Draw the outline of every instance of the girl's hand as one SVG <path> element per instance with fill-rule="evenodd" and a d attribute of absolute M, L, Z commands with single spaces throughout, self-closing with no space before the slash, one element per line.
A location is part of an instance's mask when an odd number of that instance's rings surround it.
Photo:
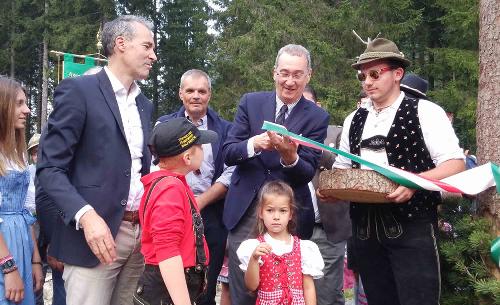
<path fill-rule="evenodd" d="M 17 303 L 21 302 L 24 298 L 24 285 L 19 273 L 16 269 L 15 271 L 8 273 L 4 275 L 5 285 L 5 298 L 13 302 Z"/>
<path fill-rule="evenodd" d="M 38 264 L 32 264 L 32 272 L 34 291 L 37 292 L 43 288 L 43 276 L 42 265 Z"/>
<path fill-rule="evenodd" d="M 252 258 L 256 260 L 259 260 L 260 257 L 267 254 L 271 253 L 272 249 L 272 248 L 268 243 L 264 242 L 262 242 L 257 246 L 252 254 Z"/>

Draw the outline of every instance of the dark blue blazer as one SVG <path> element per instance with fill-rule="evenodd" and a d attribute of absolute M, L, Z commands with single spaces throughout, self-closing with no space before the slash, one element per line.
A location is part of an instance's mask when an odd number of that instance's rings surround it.
<path fill-rule="evenodd" d="M 99 74 L 65 79 L 59 84 L 54 93 L 54 109 L 48 120 L 47 132 L 41 140 L 41 152 L 37 166 L 38 183 L 54 202 L 60 211 L 59 225 L 52 236 L 50 251 L 51 255 L 66 263 L 86 267 L 92 267 L 100 263 L 88 246 L 82 230 L 75 230 L 74 216 L 85 204 L 90 204 L 107 223 L 113 236 L 116 235 L 124 214 L 130 186 L 131 159 L 117 102 L 110 82 L 104 70 L 98 73 Z M 136 101 L 142 124 L 144 140 L 142 166 L 142 175 L 149 173 L 151 158 L 147 144 L 151 127 L 152 103 L 141 93 L 136 99 Z"/>
<path fill-rule="evenodd" d="M 298 150 L 299 162 L 293 168 L 284 168 L 280 163 L 280 155 L 275 151 L 265 151 L 251 158 L 248 158 L 247 147 L 248 139 L 263 132 L 261 128 L 264 120 L 274 122 L 276 110 L 276 92 L 272 92 L 258 92 L 246 94 L 242 97 L 234 120 L 233 126 L 229 133 L 223 149 L 226 165 L 238 165 L 232 175 L 231 183 L 226 198 L 223 219 L 228 230 L 235 228 L 246 211 L 254 201 L 260 189 L 265 182 L 279 179 L 288 183 L 294 191 L 298 207 L 298 234 L 303 238 L 310 238 L 314 224 L 314 213 L 308 185 L 314 175 L 321 152 L 301 145 Z M 326 137 L 329 120 L 329 115 L 323 110 L 311 102 L 302 97 L 289 115 L 285 123 L 287 130 L 322 143 Z"/>
<path fill-rule="evenodd" d="M 231 123 L 220 117 L 215 111 L 208 107 L 207 116 L 207 121 L 208 129 L 214 131 L 218 134 L 218 139 L 216 143 L 212 144 L 212 153 L 214 161 L 214 167 L 215 169 L 212 184 L 220 177 L 224 169 L 224 160 L 222 150 L 223 144 L 226 139 L 228 132 L 231 127 Z M 221 222 L 224 205 L 224 199 L 222 199 L 208 206 L 201 211 L 204 220 L 212 222 L 212 221 Z M 170 119 L 178 117 L 185 117 L 185 107 L 182 105 L 178 112 L 162 116 L 158 120 L 158 122 L 164 122 Z"/>

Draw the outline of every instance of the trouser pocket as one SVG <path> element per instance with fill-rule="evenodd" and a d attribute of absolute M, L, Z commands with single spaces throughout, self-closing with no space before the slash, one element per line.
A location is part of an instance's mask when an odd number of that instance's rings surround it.
<path fill-rule="evenodd" d="M 396 220 L 392 211 L 389 207 L 382 207 L 377 210 L 377 214 L 383 227 L 385 236 L 390 239 L 394 239 L 400 237 L 403 233 L 403 229 L 401 223 Z"/>
<path fill-rule="evenodd" d="M 146 266 L 145 270 L 139 279 L 136 290 L 134 292 L 133 297 L 133 301 L 135 305 L 169 305 L 173 304 L 169 294 L 164 283 L 159 269 L 157 266 L 155 267 Z"/>

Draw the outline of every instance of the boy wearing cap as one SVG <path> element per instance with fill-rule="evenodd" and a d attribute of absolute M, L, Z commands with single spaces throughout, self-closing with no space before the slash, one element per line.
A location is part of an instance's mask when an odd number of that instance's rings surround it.
<path fill-rule="evenodd" d="M 410 63 L 391 40 L 378 38 L 368 43 L 366 50 L 352 67 L 358 71 L 358 77 L 370 101 L 346 117 L 339 149 L 358 155 L 367 160 L 400 168 L 428 178 L 441 179 L 464 170 L 464 157 L 453 129 L 442 108 L 426 99 L 406 95 L 399 88 L 406 68 Z M 351 214 L 353 234 L 353 250 L 356 262 L 370 305 L 409 305 L 418 304 L 435 305 L 439 303 L 440 288 L 439 259 L 437 251 L 435 232 L 437 225 L 437 206 L 441 200 L 439 192 L 411 189 L 400 185 L 395 191 L 385 196 L 392 203 L 384 204 L 365 204 L 351 203 Z M 364 168 L 360 164 L 338 155 L 334 168 Z"/>
<path fill-rule="evenodd" d="M 149 144 L 150 150 L 155 158 L 154 163 L 159 166 L 160 170 L 147 175 L 142 178 L 145 190 L 139 210 L 140 222 L 143 229 L 142 236 L 142 251 L 146 264 L 144 273 L 140 278 L 134 297 L 134 304 L 193 304 L 203 290 L 205 282 L 205 270 L 208 263 L 208 249 L 203 233 L 203 225 L 195 198 L 185 179 L 186 174 L 199 168 L 203 159 L 203 151 L 201 144 L 212 143 L 217 140 L 217 134 L 212 131 L 200 130 L 185 118 L 176 118 L 159 124 L 153 129 Z"/>

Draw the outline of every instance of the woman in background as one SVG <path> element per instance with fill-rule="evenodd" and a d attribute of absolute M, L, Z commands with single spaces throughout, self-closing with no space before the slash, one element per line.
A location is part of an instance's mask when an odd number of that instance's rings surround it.
<path fill-rule="evenodd" d="M 42 268 L 40 256 L 37 248 L 32 227 L 35 219 L 25 207 L 30 176 L 27 166 L 26 144 L 24 135 L 27 117 L 30 111 L 26 104 L 26 94 L 19 83 L 9 78 L 0 76 L 0 272 L 0 304 L 34 304 L 34 289 L 39 290 L 42 286 Z"/>

